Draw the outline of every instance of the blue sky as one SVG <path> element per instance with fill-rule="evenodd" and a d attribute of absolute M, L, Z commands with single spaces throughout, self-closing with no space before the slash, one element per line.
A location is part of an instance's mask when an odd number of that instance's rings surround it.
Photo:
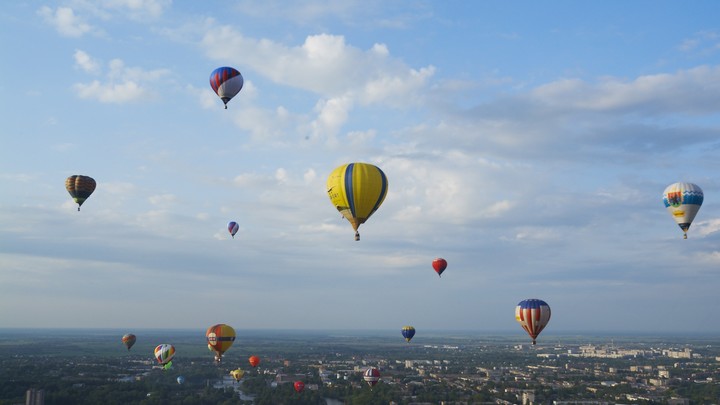
<path fill-rule="evenodd" d="M 174 2 L 159 0 L 71 0 L 56 2 L 8 2 L 0 5 L 2 63 L 0 67 L 0 137 L 0 326 L 9 327 L 203 328 L 221 322 L 243 329 L 398 329 L 409 323 L 419 330 L 521 331 L 514 319 L 514 305 L 526 298 L 544 298 L 554 311 L 545 334 L 564 332 L 720 332 L 715 317 L 720 280 L 719 144 L 720 138 L 720 31 L 717 2 L 533 2 L 347 1 L 332 5 L 311 1 Z M 350 225 L 334 210 L 325 192 L 325 180 L 334 167 L 357 160 L 381 166 L 390 181 L 386 202 L 360 230 L 363 240 L 355 243 Z M 706 199 L 686 239 L 660 201 L 664 187 L 680 180 L 701 185 Z M 224 108 L 207 83 L 211 70 L 230 65 L 243 72 L 246 87 Z M 74 174 L 92 175 L 99 185 L 79 214 L 64 187 L 64 178 Z M 431 259 L 441 256 L 450 264 L 440 280 L 431 268 Z M 238 221 L 241 230 L 232 240 L 225 229 L 228 221 Z"/>

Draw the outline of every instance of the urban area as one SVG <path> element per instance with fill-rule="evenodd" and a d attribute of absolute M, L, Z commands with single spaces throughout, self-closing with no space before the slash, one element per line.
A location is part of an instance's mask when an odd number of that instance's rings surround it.
<path fill-rule="evenodd" d="M 182 332 L 174 343 L 177 350 L 171 367 L 162 368 L 152 356 L 152 349 L 166 337 L 161 331 L 138 335 L 138 343 L 129 351 L 119 343 L 119 336 L 111 333 L 83 335 L 79 332 L 22 337 L 15 333 L 0 334 L 0 404 L 329 404 L 601 404 L 720 404 L 720 339 L 713 337 L 680 338 L 649 336 L 544 336 L 534 345 L 520 336 L 474 336 L 470 334 L 417 336 L 409 343 L 400 336 L 347 333 L 256 332 L 253 336 L 241 336 L 218 364 L 204 345 L 202 333 Z M 376 369 L 380 377 L 375 383 L 365 378 L 368 369 Z M 247 362 L 250 356 L 257 357 L 254 365 Z"/>

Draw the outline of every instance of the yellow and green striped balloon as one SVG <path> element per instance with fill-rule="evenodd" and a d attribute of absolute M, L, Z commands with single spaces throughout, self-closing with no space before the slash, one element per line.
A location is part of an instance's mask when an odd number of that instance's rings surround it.
<path fill-rule="evenodd" d="M 88 176 L 80 175 L 72 175 L 67 178 L 65 184 L 67 190 L 73 199 L 78 205 L 78 211 L 80 211 L 80 207 L 85 201 L 94 191 L 96 187 L 96 183 L 94 179 Z"/>

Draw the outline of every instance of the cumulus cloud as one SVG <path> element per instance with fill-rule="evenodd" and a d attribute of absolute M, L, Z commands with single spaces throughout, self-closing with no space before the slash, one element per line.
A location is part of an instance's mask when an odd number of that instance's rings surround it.
<path fill-rule="evenodd" d="M 91 57 L 85 52 L 81 50 L 76 50 L 74 56 L 76 67 L 77 67 L 89 73 L 96 74 L 100 72 L 100 66 L 97 60 Z"/>
<path fill-rule="evenodd" d="M 109 62 L 105 81 L 95 80 L 88 83 L 77 83 L 73 86 L 78 96 L 85 99 L 94 99 L 104 103 L 124 103 L 149 99 L 157 97 L 157 93 L 150 87 L 158 83 L 158 79 L 168 76 L 170 72 L 166 69 L 145 70 L 138 67 L 127 67 L 121 59 L 114 59 Z M 89 73 L 97 73 L 101 70 L 100 63 L 84 51 L 77 50 L 74 55 L 77 66 Z"/>
<path fill-rule="evenodd" d="M 266 76 L 277 83 L 311 91 L 328 98 L 346 96 L 351 96 L 367 102 L 382 102 L 390 97 L 411 100 L 407 93 L 420 89 L 435 72 L 432 66 L 416 69 L 408 67 L 401 61 L 390 56 L 386 45 L 376 44 L 366 51 L 346 44 L 344 36 L 321 34 L 308 36 L 302 45 L 292 47 L 266 39 L 260 40 L 246 37 L 231 27 L 223 26 L 211 29 L 203 36 L 201 44 L 212 59 L 235 61 L 241 63 Z M 400 92 L 392 95 L 379 89 L 385 84 Z M 243 55 L 242 60 L 237 55 Z"/>
<path fill-rule="evenodd" d="M 301 45 L 290 46 L 270 40 L 249 38 L 228 25 L 217 28 L 208 28 L 202 39 L 201 44 L 210 58 L 226 61 L 236 61 L 238 65 L 243 65 L 281 85 L 292 87 L 317 94 L 319 98 L 315 106 L 316 117 L 306 124 L 293 128 L 315 139 L 325 139 L 331 145 L 336 144 L 336 138 L 352 111 L 358 106 L 383 105 L 406 109 L 409 105 L 424 103 L 424 91 L 436 72 L 433 66 L 414 68 L 391 56 L 386 44 L 374 44 L 370 49 L 364 50 L 348 45 L 343 36 L 327 34 L 309 35 Z M 277 134 L 258 132 L 269 130 L 284 133 L 277 127 L 277 122 L 286 122 L 287 117 L 275 116 L 271 111 L 246 109 L 246 115 L 253 115 L 236 120 L 238 125 L 254 132 L 256 138 L 277 138 Z M 265 122 L 269 125 L 254 125 L 247 127 L 249 123 Z"/>
<path fill-rule="evenodd" d="M 47 6 L 43 6 L 38 10 L 38 14 L 43 18 L 46 23 L 54 27 L 61 35 L 71 37 L 79 37 L 95 29 L 82 18 L 76 15 L 72 8 L 66 7 L 59 7 L 54 10 Z"/>

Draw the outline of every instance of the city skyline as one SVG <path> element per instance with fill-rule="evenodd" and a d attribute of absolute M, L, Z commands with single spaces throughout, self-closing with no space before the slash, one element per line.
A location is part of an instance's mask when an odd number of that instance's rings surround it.
<path fill-rule="evenodd" d="M 206 2 L 69 0 L 58 2 L 19 2 L 0 5 L 3 34 L 2 147 L 0 162 L 0 326 L 8 328 L 202 328 L 225 322 L 236 329 L 393 330 L 412 324 L 417 330 L 519 331 L 513 311 L 520 300 L 540 297 L 553 309 L 545 334 L 568 331 L 588 333 L 720 333 L 720 326 L 711 322 L 720 285 L 718 146 L 720 98 L 720 29 L 714 17 L 720 6 L 708 1 L 682 4 L 648 2 L 537 3 L 347 2 Z M 388 193 L 383 205 L 360 229 L 361 241 L 331 204 L 324 185 L 332 169 L 349 162 L 372 162 L 388 176 Z M 706 199 L 685 239 L 661 201 L 664 187 L 679 181 L 697 183 Z M 241 71 L 245 85 L 226 110 L 207 82 L 211 71 L 229 65 Z M 63 184 L 68 175 L 91 175 L 98 186 L 79 213 Z M 448 260 L 441 278 L 430 264 L 437 256 Z M 240 226 L 233 239 L 226 229 L 231 220 Z"/>

